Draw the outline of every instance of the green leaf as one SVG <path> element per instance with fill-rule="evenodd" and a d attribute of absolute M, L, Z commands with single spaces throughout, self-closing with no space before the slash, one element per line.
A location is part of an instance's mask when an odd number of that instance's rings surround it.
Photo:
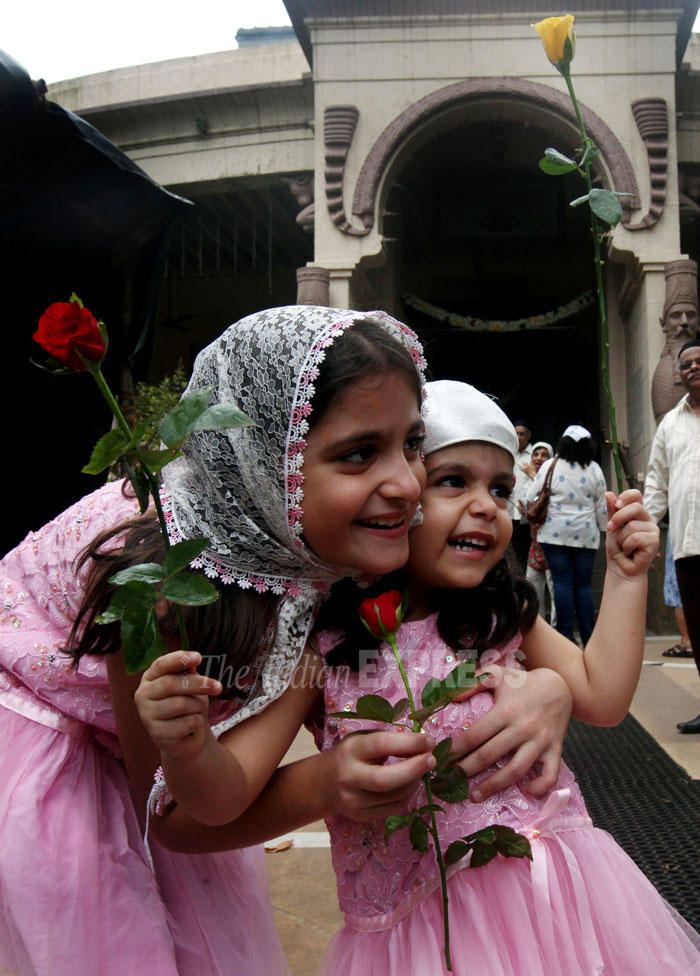
<path fill-rule="evenodd" d="M 447 768 L 436 775 L 432 774 L 430 779 L 433 793 L 447 802 L 459 802 L 469 797 L 469 781 L 462 767 L 454 765 Z"/>
<path fill-rule="evenodd" d="M 471 849 L 471 846 L 463 841 L 457 840 L 450 844 L 445 853 L 444 860 L 446 866 L 450 866 L 460 860 L 468 854 Z"/>
<path fill-rule="evenodd" d="M 575 207 L 579 206 L 585 202 L 589 200 L 589 194 L 584 194 L 586 195 L 581 196 L 570 202 L 570 207 Z"/>
<path fill-rule="evenodd" d="M 436 812 L 445 813 L 445 809 L 437 804 L 431 803 L 432 804 L 427 804 L 421 807 L 415 811 L 418 816 L 423 816 L 428 813 L 432 812 Z"/>
<path fill-rule="evenodd" d="M 194 429 L 193 425 L 208 407 L 213 387 L 206 386 L 182 398 L 178 404 L 161 421 L 158 428 L 159 433 L 164 443 L 169 446 L 181 441 Z"/>
<path fill-rule="evenodd" d="M 433 750 L 433 755 L 436 760 L 435 772 L 438 773 L 442 771 L 447 764 L 452 743 L 452 738 L 448 737 L 438 743 Z"/>
<path fill-rule="evenodd" d="M 256 423 L 247 415 L 236 407 L 230 404 L 218 404 L 207 409 L 196 421 L 193 430 L 206 430 L 227 429 L 253 425 Z"/>
<path fill-rule="evenodd" d="M 392 833 L 407 826 L 412 821 L 413 817 L 410 815 L 392 815 L 387 818 L 385 822 L 385 842 L 388 843 L 389 838 Z"/>
<path fill-rule="evenodd" d="M 337 712 L 324 713 L 324 718 L 337 718 L 344 719 L 348 718 L 353 719 L 358 719 L 360 718 L 359 714 L 355 711 L 341 711 Z M 369 729 L 364 731 L 370 731 Z"/>
<path fill-rule="evenodd" d="M 160 589 L 160 594 L 174 603 L 192 606 L 206 605 L 215 602 L 219 595 L 217 590 L 212 583 L 199 574 L 182 572 L 165 581 Z"/>
<path fill-rule="evenodd" d="M 356 703 L 356 709 L 360 718 L 390 723 L 393 719 L 394 709 L 393 705 L 380 695 L 364 695 L 359 698 Z"/>
<path fill-rule="evenodd" d="M 159 633 L 157 618 L 153 608 L 148 609 L 136 603 L 130 603 L 126 608 L 122 618 L 121 632 L 122 638 L 122 646 L 127 673 L 132 674 L 145 669 L 158 657 L 167 651 L 166 643 Z"/>
<path fill-rule="evenodd" d="M 194 538 L 196 539 L 185 540 L 171 546 L 166 553 L 163 565 L 163 570 L 166 577 L 170 577 L 181 570 L 186 568 L 193 560 L 197 558 L 206 547 L 209 542 L 209 538 Z"/>
<path fill-rule="evenodd" d="M 470 867 L 475 868 L 483 866 L 488 863 L 496 856 L 497 852 L 495 844 L 487 844 L 475 843 L 473 847 L 472 854 L 470 861 Z"/>
<path fill-rule="evenodd" d="M 581 168 L 583 168 L 597 158 L 601 156 L 600 150 L 594 146 L 588 146 L 585 151 L 579 164 Z"/>
<path fill-rule="evenodd" d="M 549 148 L 545 150 L 545 157 L 539 161 L 539 168 L 549 175 L 563 175 L 578 169 L 578 164 L 554 149 Z"/>
<path fill-rule="evenodd" d="M 118 588 L 113 595 L 106 610 L 100 615 L 96 619 L 99 624 L 109 624 L 121 619 L 127 606 L 133 603 L 139 603 L 147 609 L 153 606 L 157 597 L 157 592 L 151 584 L 143 582 L 132 581 Z"/>
<path fill-rule="evenodd" d="M 411 824 L 409 830 L 409 836 L 413 849 L 418 851 L 423 854 L 428 852 L 428 830 L 427 826 L 423 820 L 419 818 L 415 818 Z"/>
<path fill-rule="evenodd" d="M 440 698 L 441 694 L 442 680 L 435 678 L 430 678 L 429 680 L 423 688 L 421 694 L 421 704 L 425 707 L 430 707 Z"/>
<path fill-rule="evenodd" d="M 164 579 L 164 575 L 162 565 L 155 563 L 145 563 L 129 567 L 117 573 L 113 576 L 109 578 L 109 582 L 117 585 L 121 585 L 133 581 L 151 583 L 159 582 Z"/>
<path fill-rule="evenodd" d="M 208 405 L 213 388 L 209 386 L 183 397 L 175 408 L 164 417 L 158 428 L 162 440 L 168 446 L 179 445 L 193 430 L 202 430 L 223 429 L 248 425 L 254 422 L 233 404 Z"/>
<path fill-rule="evenodd" d="M 398 701 L 393 707 L 393 714 L 392 721 L 395 722 L 405 714 L 409 707 L 409 702 L 408 698 L 403 698 Z"/>
<path fill-rule="evenodd" d="M 151 495 L 149 482 L 145 474 L 139 469 L 132 466 L 127 456 L 122 461 L 124 467 L 125 473 L 133 488 L 139 504 L 141 514 L 144 514 L 149 507 Z"/>
<path fill-rule="evenodd" d="M 161 470 L 162 467 L 181 456 L 181 452 L 175 449 L 153 450 L 140 448 L 131 452 L 135 459 L 148 466 L 149 470 L 154 474 Z"/>
<path fill-rule="evenodd" d="M 117 428 L 113 428 L 104 435 L 97 443 L 93 449 L 89 462 L 82 469 L 82 473 L 97 474 L 109 467 L 128 450 L 129 445 L 122 431 Z"/>
<path fill-rule="evenodd" d="M 623 214 L 622 207 L 616 195 L 612 191 L 605 189 L 595 188 L 590 191 L 589 198 L 589 206 L 595 215 L 613 227 L 622 219 Z"/>
<path fill-rule="evenodd" d="M 532 851 L 530 842 L 527 837 L 516 832 L 513 828 L 501 825 L 498 825 L 493 827 L 495 834 L 495 841 L 498 852 L 506 857 L 511 857 L 522 858 L 526 857 L 532 860 Z"/>

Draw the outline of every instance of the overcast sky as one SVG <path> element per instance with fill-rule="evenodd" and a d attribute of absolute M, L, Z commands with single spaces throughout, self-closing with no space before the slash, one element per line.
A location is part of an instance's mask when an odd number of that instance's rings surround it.
<path fill-rule="evenodd" d="M 150 0 L 117 0 L 113 4 L 94 0 L 0 0 L 4 9 L 0 16 L 0 46 L 24 66 L 32 78 L 42 77 L 49 83 L 109 69 L 192 55 L 234 49 L 237 28 L 290 24 L 283 0 Z M 700 17 L 694 27 L 700 30 Z"/>
<path fill-rule="evenodd" d="M 117 0 L 111 4 L 93 0 L 0 0 L 0 47 L 23 65 L 32 78 L 43 77 L 48 83 L 120 67 L 236 48 L 235 33 L 241 27 L 289 25 L 289 19 L 282 0 L 150 0 Z"/>

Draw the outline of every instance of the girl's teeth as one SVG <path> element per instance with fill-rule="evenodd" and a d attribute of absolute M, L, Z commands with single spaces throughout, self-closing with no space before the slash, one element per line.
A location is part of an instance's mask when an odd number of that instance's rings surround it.
<path fill-rule="evenodd" d="M 462 538 L 449 543 L 454 547 L 460 549 L 466 548 L 469 549 L 474 549 L 485 550 L 489 547 L 484 543 L 472 539 Z"/>

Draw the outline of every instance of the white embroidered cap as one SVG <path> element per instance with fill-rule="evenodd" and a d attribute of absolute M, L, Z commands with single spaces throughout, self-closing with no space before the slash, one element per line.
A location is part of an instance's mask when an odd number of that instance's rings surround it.
<path fill-rule="evenodd" d="M 585 438 L 591 438 L 592 436 L 590 432 L 585 427 L 578 425 L 569 425 L 563 433 L 562 437 L 568 437 L 577 442 Z"/>
<path fill-rule="evenodd" d="M 519 447 L 518 438 L 512 423 L 495 401 L 469 384 L 451 380 L 440 380 L 426 384 L 427 395 L 424 406 L 424 415 L 426 430 L 424 453 L 428 455 L 440 449 L 460 442 L 476 440 L 496 445 L 504 449 L 515 459 Z"/>

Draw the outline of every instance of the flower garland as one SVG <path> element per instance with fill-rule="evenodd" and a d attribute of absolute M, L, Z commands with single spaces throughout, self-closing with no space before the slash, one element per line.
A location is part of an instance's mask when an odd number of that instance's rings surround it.
<path fill-rule="evenodd" d="M 410 293 L 404 293 L 403 300 L 412 308 L 441 322 L 445 322 L 453 326 L 477 332 L 508 332 L 535 329 L 555 324 L 572 316 L 595 302 L 594 290 L 589 290 L 567 303 L 549 312 L 513 320 L 483 320 L 473 317 L 461 316 L 436 307 Z"/>

